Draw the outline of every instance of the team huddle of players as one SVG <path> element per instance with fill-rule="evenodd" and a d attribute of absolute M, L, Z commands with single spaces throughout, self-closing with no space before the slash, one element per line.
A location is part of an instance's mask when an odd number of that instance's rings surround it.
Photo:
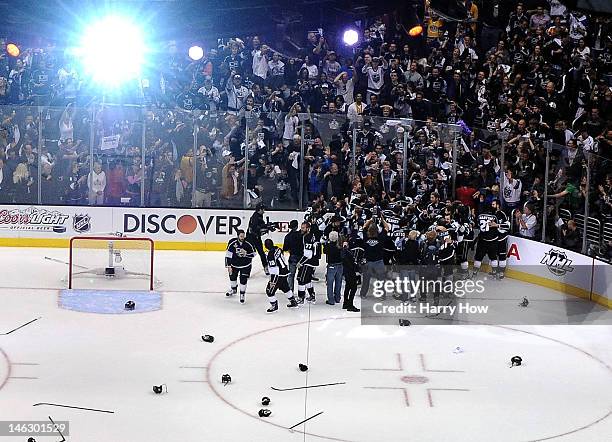
<path fill-rule="evenodd" d="M 362 281 L 360 297 L 368 297 L 369 285 L 375 269 L 386 266 L 418 266 L 421 274 L 431 278 L 474 278 L 479 271 L 483 260 L 487 255 L 491 269 L 490 274 L 499 279 L 504 279 L 506 264 L 507 238 L 511 223 L 497 200 L 481 207 L 478 213 L 466 206 L 458 203 L 442 203 L 438 194 L 433 192 L 428 202 L 409 199 L 378 203 L 372 198 L 353 198 L 350 203 L 331 206 L 324 201 L 315 202 L 307 211 L 299 232 L 296 220 L 290 224 L 292 237 L 298 246 L 279 248 L 269 238 L 262 244 L 261 237 L 270 231 L 270 225 L 263 220 L 264 206 L 258 206 L 249 223 L 248 233 L 241 231 L 228 243 L 225 260 L 231 286 L 226 295 L 230 297 L 240 292 L 240 302 L 244 304 L 247 283 L 251 273 L 253 259 L 259 253 L 265 272 L 271 277 L 265 290 L 271 305 L 267 312 L 278 311 L 277 289 L 285 294 L 289 302 L 287 307 L 294 308 L 305 302 L 315 303 L 314 274 L 324 253 L 328 255 L 328 264 L 334 248 L 340 249 L 345 270 L 345 278 L 344 307 L 351 311 L 359 311 L 353 304 L 358 280 Z M 468 266 L 468 256 L 475 246 L 473 268 L 470 273 Z M 294 277 L 297 281 L 297 297 L 292 289 Z M 289 262 L 297 265 L 288 264 L 284 252 L 290 252 Z"/>

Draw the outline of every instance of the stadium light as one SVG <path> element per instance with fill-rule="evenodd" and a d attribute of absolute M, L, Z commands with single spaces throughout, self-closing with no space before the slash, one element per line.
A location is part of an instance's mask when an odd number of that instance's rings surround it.
<path fill-rule="evenodd" d="M 96 82 L 109 87 L 117 86 L 126 81 L 139 77 L 146 53 L 146 46 L 141 29 L 127 18 L 116 16 L 108 16 L 94 23 L 85 30 L 80 45 L 75 52 L 80 58 L 85 71 Z"/>
<path fill-rule="evenodd" d="M 417 24 L 408 29 L 408 35 L 411 37 L 416 37 L 420 36 L 423 32 L 423 26 L 419 24 Z"/>
<path fill-rule="evenodd" d="M 343 40 L 346 45 L 351 46 L 355 45 L 358 41 L 359 39 L 359 35 L 357 31 L 353 29 L 349 29 L 344 32 L 343 36 Z"/>
<path fill-rule="evenodd" d="M 203 55 L 204 55 L 203 48 L 199 46 L 196 45 L 189 47 L 188 54 L 191 60 L 197 61 L 201 59 L 202 59 Z"/>
<path fill-rule="evenodd" d="M 414 6 L 407 16 L 407 24 L 404 28 L 409 36 L 415 38 L 413 37 L 418 37 L 423 34 L 424 28 L 422 22 L 419 18 L 417 9 Z"/>
<path fill-rule="evenodd" d="M 20 55 L 20 51 L 19 47 L 15 44 L 13 43 L 9 43 L 6 47 L 6 51 L 9 55 L 13 57 L 17 57 Z"/>

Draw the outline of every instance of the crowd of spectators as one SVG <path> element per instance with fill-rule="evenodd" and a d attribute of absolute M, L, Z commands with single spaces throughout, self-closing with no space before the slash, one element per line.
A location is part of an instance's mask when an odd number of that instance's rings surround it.
<path fill-rule="evenodd" d="M 548 211 L 547 239 L 579 250 L 575 222 L 560 222 L 559 208 L 567 209 L 572 217 L 583 212 L 587 202 L 591 215 L 604 220 L 612 216 L 612 169 L 610 165 L 612 137 L 612 44 L 609 17 L 568 10 L 561 1 L 462 2 L 470 21 L 449 22 L 424 5 L 424 31 L 422 37 L 410 37 L 400 16 L 371 17 L 362 29 L 359 42 L 349 53 L 340 41 L 330 41 L 323 31 L 308 32 L 301 48 L 289 55 L 276 52 L 261 35 L 236 37 L 207 50 L 200 61 L 190 61 L 171 42 L 157 69 L 135 87 L 139 107 L 117 106 L 95 100 L 75 61 L 53 46 L 24 50 L 20 58 L 0 57 L 0 203 L 237 207 L 263 202 L 270 208 L 288 209 L 309 205 L 321 196 L 331 204 L 346 208 L 353 193 L 361 192 L 381 203 L 408 197 L 417 205 L 435 191 L 444 203 L 458 200 L 477 212 L 480 206 L 498 197 L 512 218 L 515 231 L 527 237 L 540 237 L 543 211 Z M 551 146 L 549 176 L 545 176 L 546 148 Z M 403 119 L 415 120 L 409 124 L 397 124 Z M 550 199 L 544 202 L 545 183 Z M 591 170 L 587 189 L 586 170 Z"/>

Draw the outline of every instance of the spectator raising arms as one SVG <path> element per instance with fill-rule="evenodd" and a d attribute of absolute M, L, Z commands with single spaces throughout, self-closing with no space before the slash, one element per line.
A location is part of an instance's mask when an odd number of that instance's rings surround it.
<path fill-rule="evenodd" d="M 612 145 L 612 112 L 610 18 L 594 13 L 577 12 L 557 1 L 529 3 L 492 1 L 457 2 L 468 22 L 451 22 L 425 7 L 426 32 L 421 36 L 406 35 L 404 8 L 382 17 L 362 17 L 358 43 L 350 49 L 334 39 L 335 29 L 311 31 L 313 23 L 300 23 L 279 41 L 272 35 L 238 35 L 205 49 L 201 61 L 187 60 L 175 42 L 165 44 L 142 81 L 113 98 L 142 106 L 135 108 L 90 103 L 99 92 L 70 53 L 45 48 L 23 48 L 21 56 L 0 60 L 0 202 L 23 204 L 55 202 L 62 204 L 240 207 L 262 201 L 275 208 L 302 209 L 316 203 L 349 220 L 362 239 L 389 245 L 383 218 L 403 220 L 404 227 L 423 233 L 446 215 L 457 216 L 457 200 L 479 217 L 497 200 L 519 234 L 540 239 L 544 213 L 548 216 L 547 241 L 569 244 L 584 233 L 570 224 L 557 231 L 560 215 L 583 213 L 588 203 L 589 215 L 605 221 L 611 215 L 610 160 Z M 447 238 L 431 238 L 431 247 L 449 253 Z M 301 26 L 303 41 L 295 39 Z M 464 212 L 460 223 L 470 224 Z M 387 223 L 394 232 L 399 223 Z M 367 248 L 370 259 L 375 250 Z"/>

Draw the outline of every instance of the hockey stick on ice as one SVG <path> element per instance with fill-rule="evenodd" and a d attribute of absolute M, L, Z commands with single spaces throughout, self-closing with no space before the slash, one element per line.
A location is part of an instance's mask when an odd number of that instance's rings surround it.
<path fill-rule="evenodd" d="M 66 441 L 65 437 L 59 429 L 57 425 L 50 416 L 48 416 L 49 420 L 53 423 L 55 430 L 59 433 L 62 438 L 62 440 L 57 442 L 64 442 Z"/>
<path fill-rule="evenodd" d="M 66 405 L 50 403 L 36 403 L 38 404 L 33 404 L 33 406 L 38 406 L 45 405 L 59 407 L 74 409 L 89 411 L 99 412 L 104 413 L 114 413 L 114 411 L 96 409 L 79 407 Z"/>
<path fill-rule="evenodd" d="M 69 265 L 69 263 L 58 259 L 45 256 L 44 259 L 54 262 L 60 263 L 62 264 Z M 77 264 L 73 264 L 73 266 L 78 268 L 85 269 L 89 270 L 89 268 Z"/>
<path fill-rule="evenodd" d="M 323 411 L 320 412 L 312 416 L 297 423 L 288 429 L 291 431 L 294 428 L 316 417 L 324 413 L 323 412 Z"/>
<path fill-rule="evenodd" d="M 0 333 L 0 335 L 8 335 L 38 320 L 42 318 L 43 317 L 38 317 L 16 328 L 5 333 Z"/>
<path fill-rule="evenodd" d="M 272 387 L 270 388 L 276 391 L 288 391 L 295 390 L 312 388 L 328 386 L 339 385 L 346 384 L 346 382 L 335 382 L 337 383 L 320 384 L 300 387 L 288 388 L 285 389 Z"/>

